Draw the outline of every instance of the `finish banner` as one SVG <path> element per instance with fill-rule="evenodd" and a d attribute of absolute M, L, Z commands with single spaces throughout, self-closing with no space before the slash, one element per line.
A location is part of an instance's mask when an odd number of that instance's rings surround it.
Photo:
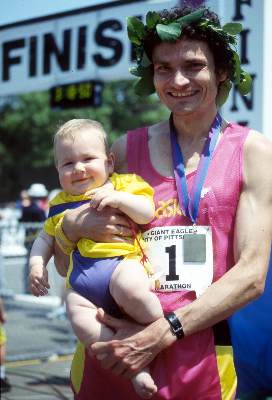
<path fill-rule="evenodd" d="M 34 91 L 46 90 L 57 85 L 91 80 L 100 81 L 109 81 L 132 78 L 129 69 L 133 62 L 133 49 L 127 37 L 126 17 L 131 16 L 143 17 L 150 10 L 159 10 L 175 6 L 177 1 L 171 0 L 167 1 L 139 1 L 128 4 L 114 5 L 124 2 L 118 2 L 102 5 L 34 19 L 4 27 L 0 27 L 0 91 L 2 96 Z"/>

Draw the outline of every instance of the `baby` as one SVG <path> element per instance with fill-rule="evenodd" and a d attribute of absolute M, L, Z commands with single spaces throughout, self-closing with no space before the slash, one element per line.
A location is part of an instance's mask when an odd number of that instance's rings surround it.
<path fill-rule="evenodd" d="M 94 342 L 111 340 L 114 334 L 111 329 L 96 320 L 97 307 L 102 307 L 106 312 L 119 317 L 125 313 L 141 324 L 149 324 L 163 315 L 160 303 L 155 294 L 150 291 L 150 281 L 147 277 L 152 274 L 150 266 L 143 262 L 143 255 L 141 236 L 135 234 L 134 242 L 99 243 L 83 238 L 79 240 L 74 249 L 69 246 L 61 227 L 62 219 L 66 209 L 78 207 L 86 202 L 99 211 L 107 206 L 119 209 L 137 224 L 148 224 L 154 216 L 153 189 L 136 174 L 114 174 L 114 155 L 108 149 L 105 131 L 99 122 L 86 119 L 76 119 L 66 122 L 57 132 L 54 139 L 55 164 L 58 171 L 60 184 L 63 190 L 50 202 L 49 215 L 43 230 L 34 242 L 30 256 L 30 290 L 36 296 L 47 294 L 49 287 L 46 265 L 53 253 L 55 231 L 58 231 L 57 242 L 64 252 L 71 255 L 66 284 L 67 288 L 66 305 L 69 318 L 75 334 L 88 350 Z M 157 388 L 147 368 L 138 373 L 132 380 L 135 390 L 140 397 L 148 399 L 156 392 Z"/>

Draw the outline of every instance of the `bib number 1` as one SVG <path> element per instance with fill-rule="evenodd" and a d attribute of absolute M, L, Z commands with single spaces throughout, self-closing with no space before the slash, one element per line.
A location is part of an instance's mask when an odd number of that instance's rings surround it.
<path fill-rule="evenodd" d="M 178 281 L 179 279 L 179 275 L 177 275 L 176 270 L 176 245 L 173 245 L 165 248 L 165 252 L 168 253 L 169 257 L 169 274 L 167 274 L 165 278 L 167 282 L 168 281 Z"/>
<path fill-rule="evenodd" d="M 173 226 L 165 227 L 153 228 L 143 233 L 143 238 L 146 244 L 146 253 L 151 263 L 156 274 L 160 276 L 157 290 L 162 291 L 194 291 L 199 295 L 212 283 L 213 273 L 213 258 L 211 229 L 207 226 Z"/>

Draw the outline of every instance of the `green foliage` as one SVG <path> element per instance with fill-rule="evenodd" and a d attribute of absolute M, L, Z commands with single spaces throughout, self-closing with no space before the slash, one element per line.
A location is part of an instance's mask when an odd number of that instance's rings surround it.
<path fill-rule="evenodd" d="M 237 53 L 233 52 L 233 56 L 235 68 L 234 77 L 234 82 L 237 86 L 238 91 L 242 94 L 240 95 L 246 95 L 251 91 L 252 87 L 252 79 L 249 73 L 242 69 L 241 66 L 240 59 Z"/>
<path fill-rule="evenodd" d="M 220 84 L 218 93 L 216 99 L 216 103 L 218 107 L 221 107 L 226 101 L 229 95 L 229 93 L 232 87 L 232 84 L 228 78 L 226 81 Z"/>
<path fill-rule="evenodd" d="M 241 71 L 241 79 L 238 85 L 238 89 L 241 94 L 244 95 L 248 94 L 251 90 L 252 86 L 252 77 L 247 72 L 243 71 Z"/>
<path fill-rule="evenodd" d="M 159 14 L 154 11 L 149 11 L 146 16 L 146 24 L 148 29 L 152 30 L 160 20 L 160 18 Z"/>
<path fill-rule="evenodd" d="M 141 44 L 141 41 L 144 37 L 145 33 L 145 29 L 144 25 L 138 18 L 134 17 L 127 17 L 127 26 L 128 36 L 131 42 L 137 45 Z"/>
<path fill-rule="evenodd" d="M 234 83 L 237 84 L 240 82 L 241 70 L 240 58 L 236 52 L 233 52 L 234 68 Z"/>
<path fill-rule="evenodd" d="M 181 33 L 181 27 L 180 23 L 173 22 L 167 25 L 161 24 L 157 24 L 156 26 L 156 30 L 159 37 L 162 41 L 176 41 L 179 37 Z"/>
<path fill-rule="evenodd" d="M 176 21 L 180 23 L 181 23 L 182 27 L 183 26 L 187 24 L 191 24 L 197 22 L 203 17 L 204 13 L 204 8 L 201 8 L 197 10 L 192 12 L 191 13 L 177 19 Z"/>
<path fill-rule="evenodd" d="M 224 32 L 225 32 L 231 35 L 235 35 L 234 36 L 238 34 L 242 31 L 243 27 L 242 24 L 238 23 L 226 23 L 222 28 Z"/>
<path fill-rule="evenodd" d="M 153 93 L 154 93 L 155 90 L 153 81 L 154 80 L 149 78 L 152 77 L 153 73 L 153 69 L 151 66 L 147 68 L 144 68 L 144 70 L 142 74 L 137 76 L 141 76 L 141 78 L 136 81 L 134 85 L 135 93 L 140 96 L 148 96 Z"/>
<path fill-rule="evenodd" d="M 7 100 L 0 107 L 0 155 L 1 161 L 0 172 L 1 186 L 0 191 L 1 201 L 13 200 L 17 198 L 21 189 L 26 188 L 26 177 L 30 171 L 42 167 L 53 166 L 53 155 L 52 146 L 54 133 L 61 124 L 72 118 L 88 118 L 97 120 L 102 123 L 108 133 L 110 143 L 130 129 L 157 122 L 168 116 L 167 112 L 155 96 L 139 100 L 139 97 L 135 94 L 132 81 L 122 81 L 106 84 L 104 88 L 102 106 L 98 108 L 87 108 L 63 110 L 51 110 L 49 103 L 49 92 L 32 93 Z M 56 182 L 56 174 L 48 179 Z M 44 182 L 42 177 L 37 176 L 36 181 Z"/>
<path fill-rule="evenodd" d="M 139 66 L 133 66 L 135 67 L 131 67 L 129 70 L 131 74 L 136 76 L 139 77 L 137 76 L 142 76 L 143 74 L 143 67 Z"/>
<path fill-rule="evenodd" d="M 145 51 L 144 50 L 141 61 L 141 66 L 146 67 L 148 67 L 152 65 L 152 64 Z"/>
<path fill-rule="evenodd" d="M 220 91 L 216 100 L 218 105 L 222 106 L 227 99 L 230 90 L 232 86 L 232 82 L 237 85 L 238 91 L 243 95 L 248 94 L 251 89 L 252 83 L 251 76 L 242 69 L 240 59 L 238 53 L 231 47 L 236 45 L 236 37 L 243 29 L 242 24 L 234 22 L 227 23 L 222 27 L 218 24 L 204 17 L 205 8 L 201 8 L 181 17 L 177 18 L 173 20 L 162 17 L 156 12 L 149 11 L 146 16 L 146 25 L 143 24 L 142 21 L 135 17 L 128 18 L 128 36 L 132 43 L 134 44 L 137 56 L 137 66 L 132 68 L 130 72 L 138 77 L 138 79 L 135 85 L 135 90 L 138 95 L 143 97 L 154 93 L 155 89 L 153 82 L 153 71 L 150 61 L 146 55 L 144 48 L 145 40 L 151 32 L 156 34 L 162 42 L 174 42 L 182 37 L 183 28 L 187 25 L 194 24 L 204 31 L 210 30 L 221 40 L 225 42 L 230 49 L 233 55 L 234 66 L 234 70 L 227 82 L 220 87 Z"/>

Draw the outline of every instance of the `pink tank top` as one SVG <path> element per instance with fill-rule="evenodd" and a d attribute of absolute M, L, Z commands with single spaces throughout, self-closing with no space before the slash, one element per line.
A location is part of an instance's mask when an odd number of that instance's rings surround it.
<path fill-rule="evenodd" d="M 233 363 L 229 358 L 217 357 L 217 345 L 229 345 L 229 337 L 226 333 L 227 325 L 224 321 L 214 327 L 199 332 L 176 342 L 157 356 L 150 365 L 150 370 L 159 390 L 151 400 L 230 400 L 235 390 L 235 375 L 230 373 Z M 248 129 L 234 124 L 229 124 L 224 133 L 214 153 L 204 185 L 203 197 L 201 199 L 199 217 L 196 224 L 211 225 L 214 249 L 214 281 L 220 278 L 234 263 L 232 244 L 234 231 L 234 221 L 242 184 L 243 146 L 248 133 Z M 127 148 L 127 155 L 129 172 L 137 173 L 153 186 L 155 191 L 156 219 L 150 224 L 144 227 L 145 230 L 153 227 L 170 225 L 189 225 L 190 221 L 185 217 L 179 209 L 175 182 L 173 178 L 161 176 L 151 164 L 148 147 L 148 136 L 146 127 L 128 133 Z M 79 387 L 75 392 L 75 400 L 139 400 L 132 387 L 131 383 L 101 368 L 99 363 L 89 357 L 85 350 L 84 356 L 77 350 L 74 360 L 71 375 L 75 383 L 79 380 Z M 194 292 L 162 292 L 158 294 L 165 313 L 185 305 L 195 299 Z M 189 192 L 196 173 L 191 173 L 187 177 Z M 230 385 L 234 388 L 231 392 Z"/>
<path fill-rule="evenodd" d="M 212 229 L 214 248 L 214 263 L 215 267 L 214 274 L 214 281 L 220 278 L 234 264 L 233 248 L 227 244 L 232 243 L 233 239 L 235 216 L 242 185 L 243 145 L 248 133 L 249 129 L 235 124 L 229 124 L 225 130 L 218 145 L 215 150 L 203 188 L 197 225 L 210 225 Z M 156 217 L 150 224 L 145 226 L 144 230 L 154 227 L 170 225 L 191 225 L 190 221 L 182 212 L 179 207 L 175 181 L 173 177 L 165 177 L 159 174 L 151 163 L 148 146 L 148 135 L 147 128 L 141 128 L 128 133 L 127 148 L 128 170 L 141 176 L 155 189 L 155 199 Z M 189 193 L 194 181 L 195 171 L 186 176 Z"/>
<path fill-rule="evenodd" d="M 228 124 L 216 148 L 204 183 L 197 225 L 211 225 L 214 254 L 214 266 L 213 281 L 217 280 L 230 268 L 234 265 L 233 242 L 235 216 L 242 187 L 243 145 L 250 129 L 234 124 Z M 225 322 L 218 324 L 219 329 L 208 329 L 186 338 L 172 346 L 164 354 L 160 354 L 153 364 L 153 372 L 156 382 L 156 374 L 165 384 L 158 393 L 163 399 L 192 399 L 202 399 L 201 393 L 206 395 L 205 399 L 221 399 L 221 388 L 215 354 L 214 343 L 221 343 L 221 338 L 217 337 L 217 332 L 227 329 Z M 151 163 L 148 145 L 148 128 L 141 128 L 128 133 L 127 150 L 128 170 L 141 176 L 155 189 L 155 198 L 156 218 L 142 230 L 146 230 L 153 227 L 181 225 L 191 225 L 191 221 L 183 214 L 179 207 L 175 181 L 173 177 L 165 177 L 159 174 Z M 194 300 L 195 296 L 194 292 L 184 292 L 157 293 L 165 312 L 172 311 Z M 187 175 L 187 182 L 189 194 L 194 181 L 195 171 Z M 185 387 L 182 382 L 186 382 Z"/>

